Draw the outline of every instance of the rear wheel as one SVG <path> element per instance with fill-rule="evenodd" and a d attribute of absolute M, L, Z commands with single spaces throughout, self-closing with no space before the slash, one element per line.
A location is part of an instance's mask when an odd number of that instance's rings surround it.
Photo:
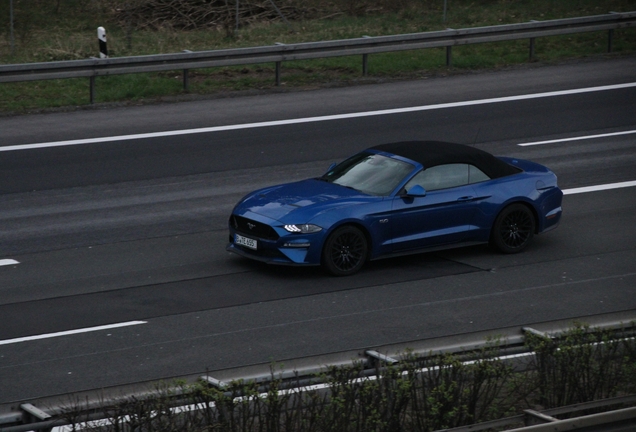
<path fill-rule="evenodd" d="M 530 209 L 526 206 L 522 204 L 512 204 L 501 211 L 494 224 L 492 234 L 492 242 L 502 253 L 516 253 L 521 251 L 528 245 L 532 238 L 535 230 L 535 219 Z"/>
<path fill-rule="evenodd" d="M 335 276 L 349 276 L 359 271 L 366 261 L 368 254 L 368 242 L 363 232 L 359 229 L 353 226 L 343 226 L 335 230 L 328 238 L 323 249 L 322 264 L 326 271 Z"/>

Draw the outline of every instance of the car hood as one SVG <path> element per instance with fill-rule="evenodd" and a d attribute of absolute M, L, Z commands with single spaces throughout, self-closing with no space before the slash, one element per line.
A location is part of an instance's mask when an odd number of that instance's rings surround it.
<path fill-rule="evenodd" d="M 234 213 L 238 215 L 244 215 L 250 212 L 286 223 L 306 223 L 322 212 L 345 205 L 358 204 L 382 198 L 364 194 L 358 191 L 335 184 L 315 179 L 309 179 L 301 181 L 275 186 L 256 191 L 246 196 L 234 209 Z"/>

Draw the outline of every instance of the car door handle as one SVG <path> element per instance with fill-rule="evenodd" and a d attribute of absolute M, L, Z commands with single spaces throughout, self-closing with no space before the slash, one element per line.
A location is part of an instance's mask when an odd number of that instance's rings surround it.
<path fill-rule="evenodd" d="M 462 202 L 469 201 L 473 200 L 475 198 L 472 196 L 465 196 L 457 199 L 458 202 Z"/>

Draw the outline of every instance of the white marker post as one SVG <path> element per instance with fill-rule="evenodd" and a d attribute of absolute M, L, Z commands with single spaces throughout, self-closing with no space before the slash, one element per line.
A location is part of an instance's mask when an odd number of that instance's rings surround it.
<path fill-rule="evenodd" d="M 102 27 L 98 27 L 97 32 L 98 39 L 99 43 L 100 58 L 108 58 L 107 43 L 106 32 L 104 28 Z"/>
<path fill-rule="evenodd" d="M 107 41 L 106 32 L 104 28 L 100 26 L 97 30 L 98 41 L 99 43 L 100 59 L 108 58 Z M 95 76 L 89 76 L 90 81 L 89 85 L 90 89 L 90 104 L 94 104 L 95 94 Z"/>

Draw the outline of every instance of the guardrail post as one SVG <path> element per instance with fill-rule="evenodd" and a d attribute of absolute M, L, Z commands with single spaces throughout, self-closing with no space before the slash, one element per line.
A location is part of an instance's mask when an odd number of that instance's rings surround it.
<path fill-rule="evenodd" d="M 452 65 L 452 45 L 448 45 L 446 48 L 446 65 L 447 67 L 451 67 Z M 445 29 L 449 31 L 450 31 L 455 29 L 449 28 Z"/>
<path fill-rule="evenodd" d="M 20 409 L 26 414 L 27 420 L 25 423 L 29 424 L 36 423 L 40 421 L 44 421 L 50 419 L 52 416 L 29 403 L 25 403 L 20 405 Z M 51 431 L 53 427 L 45 427 L 47 428 L 37 429 L 47 432 Z M 35 425 L 34 428 L 35 431 Z"/>
<path fill-rule="evenodd" d="M 529 61 L 533 61 L 535 57 L 535 38 L 530 38 L 529 45 Z M 539 22 L 536 20 L 530 20 L 531 24 L 533 22 Z"/>
<path fill-rule="evenodd" d="M 280 86 L 281 82 L 281 76 L 280 78 L 281 72 L 281 65 L 282 61 L 277 61 L 276 64 L 275 72 L 276 78 L 276 86 Z M 284 46 L 285 44 L 277 42 L 276 41 L 275 45 Z"/>
<path fill-rule="evenodd" d="M 189 91 L 189 69 L 183 69 L 183 87 L 184 91 Z M 192 51 L 190 50 L 183 50 L 184 53 L 192 53 Z"/>
<path fill-rule="evenodd" d="M 529 61 L 533 61 L 535 57 L 535 38 L 530 38 L 529 49 Z"/>
<path fill-rule="evenodd" d="M 91 106 L 94 102 L 95 90 L 95 76 L 90 76 L 89 79 L 89 88 L 90 86 L 89 93 L 89 98 Z"/>
<path fill-rule="evenodd" d="M 559 420 L 553 417 L 531 409 L 526 409 L 528 410 L 524 410 L 525 415 L 524 418 L 524 424 L 527 426 L 541 424 L 551 423 L 555 422 L 559 422 Z"/>
<path fill-rule="evenodd" d="M 613 47 L 613 43 L 614 29 L 609 29 L 608 32 L 608 53 L 612 52 Z M 614 15 L 618 13 L 614 11 L 610 11 L 609 13 L 610 15 Z"/>
<path fill-rule="evenodd" d="M 367 76 L 368 72 L 368 54 L 364 53 L 362 57 L 362 74 L 363 76 Z M 371 37 L 367 35 L 363 35 L 362 38 L 369 38 Z"/>

